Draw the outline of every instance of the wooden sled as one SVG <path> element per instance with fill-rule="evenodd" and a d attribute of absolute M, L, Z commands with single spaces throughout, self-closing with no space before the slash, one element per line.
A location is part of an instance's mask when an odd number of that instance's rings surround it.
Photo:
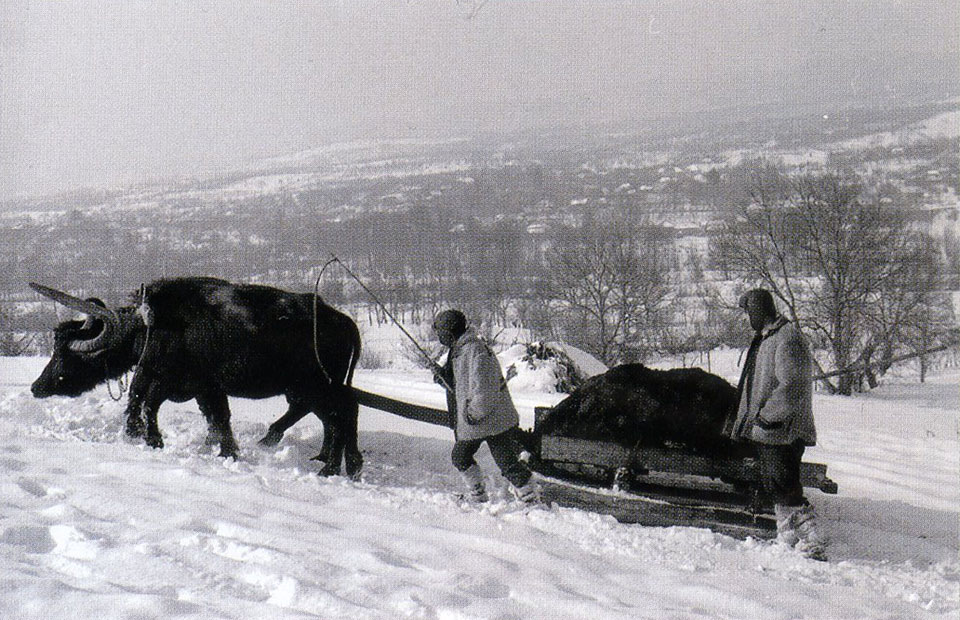
<path fill-rule="evenodd" d="M 534 436 L 539 438 L 539 448 L 531 466 L 547 477 L 544 486 L 544 499 L 561 505 L 581 508 L 612 515 L 620 522 L 659 526 L 684 526 L 703 527 L 741 538 L 748 536 L 771 538 L 777 534 L 771 506 L 761 495 L 759 465 L 755 459 L 725 459 L 699 455 L 681 447 L 664 446 L 627 448 L 614 442 L 586 440 L 555 435 L 540 435 L 535 424 Z M 816 488 L 826 493 L 837 494 L 837 484 L 826 476 L 827 465 L 816 463 L 801 463 L 801 483 L 808 488 Z M 537 408 L 537 424 L 549 409 Z"/>

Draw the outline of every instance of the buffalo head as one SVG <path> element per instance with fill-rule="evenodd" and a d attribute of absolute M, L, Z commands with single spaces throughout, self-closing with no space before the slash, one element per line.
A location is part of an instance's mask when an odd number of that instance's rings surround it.
<path fill-rule="evenodd" d="M 133 365 L 124 345 L 129 342 L 131 333 L 144 325 L 132 308 L 124 308 L 117 312 L 109 309 L 98 299 L 80 299 L 54 289 L 31 283 L 33 289 L 57 302 L 87 315 L 84 321 L 73 320 L 61 322 L 55 329 L 53 353 L 49 362 L 31 388 L 33 395 L 38 398 L 53 396 L 78 396 L 109 379 L 118 377 Z"/>

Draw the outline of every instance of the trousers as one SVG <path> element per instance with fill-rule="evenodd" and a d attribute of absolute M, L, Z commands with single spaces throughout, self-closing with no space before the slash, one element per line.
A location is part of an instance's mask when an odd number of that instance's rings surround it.
<path fill-rule="evenodd" d="M 800 466 L 805 449 L 802 440 L 798 440 L 791 444 L 756 444 L 764 492 L 777 504 L 785 506 L 798 506 L 805 503 L 803 488 L 800 481 Z"/>
<path fill-rule="evenodd" d="M 513 436 L 516 429 L 514 428 L 494 436 L 478 439 L 456 441 L 452 450 L 451 457 L 454 467 L 462 473 L 476 463 L 474 456 L 481 446 L 486 441 L 493 458 L 504 478 L 516 487 L 522 487 L 531 479 L 531 473 L 528 467 L 518 457 L 520 450 Z"/>

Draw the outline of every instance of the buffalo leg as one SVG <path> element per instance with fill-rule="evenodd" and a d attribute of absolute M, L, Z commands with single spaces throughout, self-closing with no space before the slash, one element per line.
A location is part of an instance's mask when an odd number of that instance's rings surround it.
<path fill-rule="evenodd" d="M 142 352 L 130 385 L 126 415 L 126 434 L 130 437 L 139 438 L 148 436 L 148 429 L 145 423 L 144 415 L 146 411 L 145 406 L 151 390 L 156 389 L 158 375 L 155 370 L 162 361 L 162 352 L 159 344 L 154 344 L 148 339 Z M 153 440 L 158 442 L 162 448 L 162 440 L 157 429 Z M 154 423 L 156 415 L 156 410 L 162 402 L 162 398 L 153 409 Z"/>
<path fill-rule="evenodd" d="M 203 444 L 207 446 L 219 445 L 221 441 L 221 435 L 216 423 L 214 416 L 214 411 L 212 411 L 208 400 L 205 400 L 202 396 L 198 396 L 196 399 L 201 412 L 207 424 L 207 434 Z"/>
<path fill-rule="evenodd" d="M 347 476 L 354 479 L 358 479 L 363 463 L 363 458 L 358 445 L 358 412 L 359 406 L 352 390 L 346 389 L 344 397 L 345 419 L 343 426 L 345 430 L 344 445 L 344 452 L 346 471 Z"/>
<path fill-rule="evenodd" d="M 128 402 L 125 414 L 126 419 L 125 428 L 125 434 L 131 438 L 143 438 L 145 435 L 145 426 L 142 415 L 142 406 L 143 402 L 141 398 L 137 398 L 131 393 Z"/>
<path fill-rule="evenodd" d="M 332 439 L 328 459 L 325 466 L 321 469 L 320 474 L 325 476 L 340 474 L 341 461 L 346 457 L 346 466 L 348 477 L 357 478 L 362 467 L 363 459 L 358 447 L 357 432 L 358 405 L 351 389 L 340 386 L 325 394 L 325 402 L 333 405 L 331 413 L 328 417 L 333 426 Z"/>
<path fill-rule="evenodd" d="M 126 418 L 125 432 L 128 437 L 135 438 L 144 438 L 146 434 L 146 428 L 143 416 L 143 404 L 152 382 L 151 375 L 146 369 L 138 367 L 131 381 L 125 414 Z"/>
<path fill-rule="evenodd" d="M 207 423 L 207 434 L 204 441 L 204 446 L 210 446 L 219 445 L 221 441 L 220 433 L 212 417 L 207 412 L 203 412 L 201 408 L 201 410 Z"/>
<path fill-rule="evenodd" d="M 314 413 L 323 425 L 324 431 L 324 435 L 322 445 L 319 453 L 310 460 L 329 462 L 334 441 L 335 425 L 326 412 L 314 409 Z"/>
<path fill-rule="evenodd" d="M 299 399 L 288 397 L 287 398 L 289 406 L 288 411 L 270 426 L 266 435 L 259 441 L 259 445 L 266 447 L 272 447 L 278 444 L 287 430 L 310 412 L 310 408 Z"/>
<path fill-rule="evenodd" d="M 331 434 L 333 440 L 327 453 L 324 467 L 320 470 L 319 474 L 323 476 L 328 476 L 339 475 L 341 470 L 341 463 L 344 451 L 344 447 L 343 438 L 344 434 L 342 426 L 343 420 L 337 418 L 334 424 L 336 427 Z"/>
<path fill-rule="evenodd" d="M 143 418 L 146 424 L 145 441 L 150 447 L 157 448 L 163 448 L 163 443 L 162 436 L 159 429 L 157 419 L 158 411 L 165 399 L 165 397 L 160 386 L 159 382 L 151 382 L 143 399 L 142 410 Z"/>
<path fill-rule="evenodd" d="M 230 422 L 230 412 L 226 393 L 209 393 L 196 396 L 198 404 L 209 424 L 212 432 L 219 440 L 220 450 L 220 456 L 226 458 L 236 458 L 238 448 L 232 430 Z"/>
<path fill-rule="evenodd" d="M 325 413 L 316 413 L 318 417 L 324 421 L 325 432 L 324 445 L 321 452 L 315 459 L 320 461 L 322 456 L 326 462 L 318 474 L 325 476 L 339 475 L 341 470 L 341 462 L 343 458 L 345 432 L 344 419 L 341 411 L 336 410 L 330 411 L 325 408 L 321 409 L 318 405 L 317 410 Z M 330 401 L 325 399 L 324 403 L 328 405 Z M 327 428 L 331 429 L 328 433 Z"/>

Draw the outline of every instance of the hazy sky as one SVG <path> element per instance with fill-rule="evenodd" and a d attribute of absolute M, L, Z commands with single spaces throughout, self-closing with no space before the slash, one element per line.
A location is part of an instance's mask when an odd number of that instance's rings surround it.
<path fill-rule="evenodd" d="M 0 1 L 0 198 L 159 175 L 192 173 L 339 140 L 381 136 L 457 135 L 559 124 L 588 125 L 595 122 L 696 114 L 706 108 L 768 104 L 794 106 L 908 97 L 925 92 L 955 88 L 960 76 L 960 3 L 877 0 L 870 2 L 551 1 L 488 0 L 469 20 L 472 4 L 465 0 L 222 1 Z"/>

